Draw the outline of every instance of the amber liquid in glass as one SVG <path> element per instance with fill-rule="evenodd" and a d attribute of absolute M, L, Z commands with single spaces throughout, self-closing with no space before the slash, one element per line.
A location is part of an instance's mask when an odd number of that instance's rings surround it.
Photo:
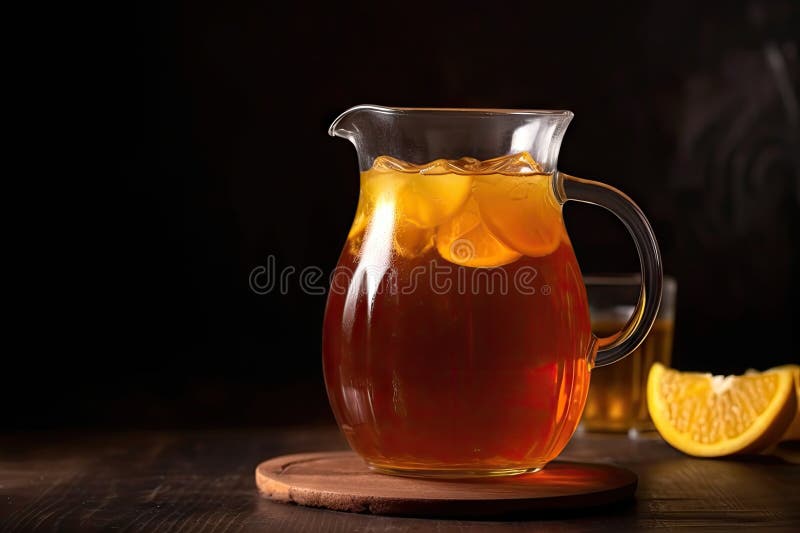
<path fill-rule="evenodd" d="M 467 158 L 416 166 L 382 156 L 362 177 L 358 212 L 338 266 L 345 273 L 333 280 L 325 315 L 323 351 L 325 380 L 332 409 L 350 445 L 375 469 L 417 475 L 494 475 L 538 470 L 559 453 L 578 425 L 589 383 L 588 358 L 593 347 L 587 301 L 581 274 L 563 225 L 560 206 L 552 193 L 551 175 L 543 172 L 527 153 L 486 161 Z"/>
<path fill-rule="evenodd" d="M 647 337 L 640 347 L 625 358 L 609 366 L 597 368 L 592 371 L 591 385 L 581 424 L 588 430 L 613 432 L 634 430 L 643 431 L 652 430 L 653 426 L 648 411 L 646 396 L 647 379 L 650 369 L 656 361 L 669 366 L 671 360 L 674 324 L 672 319 L 657 319 Z M 594 332 L 600 337 L 613 336 L 625 326 L 624 322 L 609 320 L 593 321 Z"/>

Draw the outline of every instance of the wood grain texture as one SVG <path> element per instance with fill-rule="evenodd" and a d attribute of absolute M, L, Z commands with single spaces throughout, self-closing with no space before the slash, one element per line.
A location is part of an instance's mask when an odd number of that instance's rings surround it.
<path fill-rule="evenodd" d="M 431 517 L 499 517 L 539 511 L 575 510 L 616 503 L 633 497 L 637 481 L 636 475 L 626 469 L 606 464 L 555 462 L 539 473 L 526 475 L 467 480 L 444 480 L 418 479 L 378 474 L 369 470 L 364 462 L 354 452 L 325 452 L 282 456 L 260 463 L 255 472 L 256 484 L 264 495 L 273 500 L 341 511 L 388 515 Z"/>
<path fill-rule="evenodd" d="M 298 428 L 277 430 L 95 434 L 53 434 L 33 433 L 0 436 L 0 531 L 185 531 L 222 532 L 257 531 L 296 532 L 402 531 L 474 532 L 495 529 L 501 531 L 586 531 L 700 527 L 726 531 L 739 527 L 769 526 L 773 530 L 797 531 L 800 521 L 800 467 L 774 456 L 719 460 L 703 460 L 686 457 L 653 436 L 635 441 L 615 435 L 576 435 L 561 458 L 574 461 L 614 463 L 630 469 L 639 475 L 639 485 L 634 503 L 554 517 L 535 512 L 518 520 L 452 520 L 378 516 L 338 512 L 273 502 L 260 496 L 253 482 L 253 470 L 263 458 L 287 454 L 347 448 L 335 428 Z"/>

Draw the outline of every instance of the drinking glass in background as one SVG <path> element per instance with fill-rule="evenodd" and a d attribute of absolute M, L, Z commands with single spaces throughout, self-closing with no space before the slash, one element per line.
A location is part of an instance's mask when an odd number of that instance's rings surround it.
<path fill-rule="evenodd" d="M 677 284 L 674 278 L 664 275 L 662 302 L 657 318 L 649 334 L 640 347 L 624 359 L 612 365 L 596 368 L 592 371 L 588 396 L 581 423 L 582 428 L 589 431 L 628 432 L 631 436 L 653 429 L 647 406 L 646 393 L 647 376 L 653 363 L 660 362 L 668 366 L 671 362 L 674 326 L 675 304 Z M 587 292 L 593 331 L 599 337 L 611 336 L 619 332 L 632 315 L 641 285 L 639 275 L 617 275 L 613 276 L 588 276 L 584 278 Z"/>

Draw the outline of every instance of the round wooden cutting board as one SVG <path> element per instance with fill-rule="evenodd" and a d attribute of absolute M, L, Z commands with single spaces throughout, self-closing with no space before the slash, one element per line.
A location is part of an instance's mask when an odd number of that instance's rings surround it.
<path fill-rule="evenodd" d="M 341 511 L 387 515 L 438 517 L 492 517 L 541 511 L 584 509 L 619 502 L 634 497 L 638 478 L 633 472 L 613 465 L 563 462 L 554 462 L 538 473 L 506 477 L 460 480 L 419 479 L 379 474 L 371 471 L 354 452 L 325 452 L 281 456 L 265 461 L 258 466 L 255 473 L 257 486 L 264 496 L 273 500 Z"/>

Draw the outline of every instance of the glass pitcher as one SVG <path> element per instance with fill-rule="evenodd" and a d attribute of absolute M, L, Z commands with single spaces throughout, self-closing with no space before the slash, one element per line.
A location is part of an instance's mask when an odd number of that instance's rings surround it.
<path fill-rule="evenodd" d="M 570 111 L 395 108 L 364 105 L 349 109 L 332 123 L 329 134 L 350 140 L 356 147 L 361 176 L 360 195 L 356 215 L 331 282 L 324 321 L 323 342 L 324 377 L 331 407 L 348 443 L 376 471 L 410 476 L 469 477 L 518 474 L 538 471 L 561 452 L 579 423 L 587 395 L 592 367 L 610 364 L 628 355 L 644 340 L 656 317 L 661 297 L 662 267 L 656 239 L 643 213 L 626 195 L 607 185 L 570 176 L 556 169 L 561 139 L 573 115 Z M 634 314 L 618 334 L 600 339 L 592 334 L 585 287 L 562 217 L 562 205 L 571 200 L 599 205 L 615 213 L 630 231 L 639 253 L 642 275 L 640 295 Z"/>

